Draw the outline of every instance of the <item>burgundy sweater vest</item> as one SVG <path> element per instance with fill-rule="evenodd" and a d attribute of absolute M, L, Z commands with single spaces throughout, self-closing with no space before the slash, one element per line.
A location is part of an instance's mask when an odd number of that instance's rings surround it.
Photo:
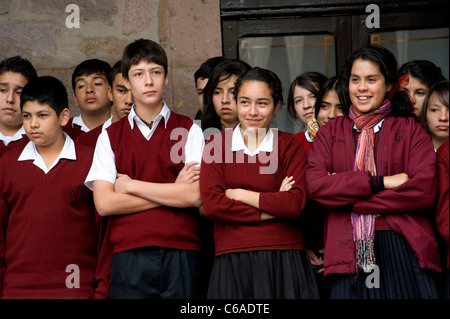
<path fill-rule="evenodd" d="M 7 298 L 92 298 L 96 296 L 107 296 L 109 292 L 109 278 L 108 255 L 102 255 L 108 260 L 106 264 L 100 260 L 102 246 L 101 227 L 102 220 L 95 212 L 91 191 L 83 184 L 92 162 L 93 149 L 81 145 L 76 147 L 77 161 L 62 159 L 46 174 L 33 164 L 33 160 L 17 161 L 23 148 L 14 148 L 4 154 L 0 160 L 0 173 L 2 177 L 0 184 L 0 270 L 0 297 Z M 72 273 L 79 278 L 79 288 L 71 288 L 74 281 L 69 277 Z M 70 265 L 77 265 L 77 273 Z"/>
<path fill-rule="evenodd" d="M 126 116 L 106 129 L 109 137 L 112 149 L 115 155 L 116 168 L 119 173 L 127 174 L 130 178 L 148 182 L 161 183 L 174 183 L 185 161 L 178 162 L 171 159 L 171 149 L 176 147 L 178 157 L 182 154 L 189 130 L 193 124 L 192 120 L 185 116 L 172 112 L 165 128 L 164 119 L 157 125 L 151 138 L 148 142 L 135 124 L 132 130 Z M 114 246 L 114 253 L 141 247 L 154 246 L 177 249 L 200 250 L 200 241 L 197 235 L 199 218 L 198 209 L 190 208 L 177 208 L 162 206 L 137 213 L 111 217 L 111 241 Z M 171 140 L 171 132 L 175 129 L 181 130 L 185 133 L 177 137 Z"/>

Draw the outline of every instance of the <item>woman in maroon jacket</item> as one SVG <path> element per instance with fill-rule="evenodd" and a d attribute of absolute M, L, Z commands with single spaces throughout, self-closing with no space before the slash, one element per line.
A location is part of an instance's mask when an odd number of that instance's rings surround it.
<path fill-rule="evenodd" d="M 272 298 L 319 298 L 314 273 L 304 250 L 304 245 L 301 233 L 295 221 L 301 213 L 306 200 L 305 172 L 306 154 L 296 135 L 269 128 L 271 120 L 282 103 L 281 81 L 273 72 L 259 68 L 253 68 L 238 79 L 235 86 L 239 123 L 235 128 L 214 136 L 204 149 L 200 175 L 200 189 L 203 205 L 207 216 L 214 221 L 215 262 L 213 268 L 207 297 L 220 299 L 235 298 L 263 299 Z M 293 178 L 294 183 L 285 191 L 279 190 L 287 176 Z"/>
<path fill-rule="evenodd" d="M 343 75 L 349 82 L 349 95 L 352 103 L 348 117 L 339 117 L 323 126 L 318 132 L 308 159 L 306 174 L 308 192 L 312 198 L 321 203 L 326 209 L 324 232 L 325 247 L 324 264 L 325 274 L 331 280 L 331 298 L 437 298 L 436 272 L 441 272 L 437 244 L 433 232 L 430 211 L 436 197 L 436 161 L 432 144 L 428 135 L 412 116 L 412 108 L 408 96 L 401 90 L 408 78 L 397 79 L 397 61 L 390 51 L 380 46 L 368 45 L 353 54 Z"/>

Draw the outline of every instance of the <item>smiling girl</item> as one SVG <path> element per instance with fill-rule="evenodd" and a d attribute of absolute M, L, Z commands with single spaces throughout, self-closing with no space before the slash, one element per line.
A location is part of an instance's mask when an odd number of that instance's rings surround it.
<path fill-rule="evenodd" d="M 298 139 L 294 134 L 282 132 L 269 127 L 272 119 L 283 103 L 281 81 L 273 72 L 259 68 L 253 68 L 239 78 L 235 85 L 237 109 L 239 124 L 232 130 L 227 130 L 210 141 L 214 145 L 215 161 L 206 163 L 208 155 L 204 150 L 200 176 L 200 188 L 203 205 L 207 216 L 214 221 L 215 259 L 207 298 L 262 298 L 319 298 L 318 292 L 313 270 L 305 253 L 303 239 L 296 221 L 303 209 L 306 199 L 305 173 L 306 155 Z M 288 190 L 280 191 L 285 176 L 292 176 L 294 183 Z M 273 171 L 268 171 L 272 161 L 277 162 Z"/>
<path fill-rule="evenodd" d="M 331 298 L 437 298 L 436 273 L 441 270 L 437 245 L 433 232 L 430 210 L 436 197 L 436 158 L 430 138 L 419 124 L 415 122 L 409 98 L 397 82 L 397 61 L 390 51 L 380 46 L 368 45 L 355 52 L 350 59 L 343 76 L 348 80 L 351 104 L 349 114 L 329 122 L 318 131 L 313 148 L 309 154 L 306 175 L 308 194 L 325 207 L 325 243 L 324 270 L 331 283 Z"/>

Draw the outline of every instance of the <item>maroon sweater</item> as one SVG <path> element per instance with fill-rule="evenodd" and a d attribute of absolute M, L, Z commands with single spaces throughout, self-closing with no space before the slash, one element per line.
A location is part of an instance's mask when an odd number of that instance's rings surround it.
<path fill-rule="evenodd" d="M 216 135 L 204 148 L 200 177 L 200 188 L 203 206 L 208 217 L 215 222 L 214 239 L 216 255 L 233 252 L 257 250 L 292 249 L 303 249 L 304 245 L 298 225 L 294 221 L 300 214 L 305 204 L 306 196 L 305 176 L 306 154 L 298 138 L 294 134 L 278 131 L 278 139 L 274 139 L 274 150 L 268 163 L 267 159 L 269 154 L 264 152 L 252 157 L 247 156 L 241 151 L 231 152 L 231 141 L 232 129 L 225 132 Z M 225 189 L 241 188 L 260 192 L 259 210 L 247 205 L 229 198 L 225 194 Z M 282 181 L 287 176 L 294 176 L 295 184 L 289 192 L 279 192 Z M 276 163 L 276 170 L 270 174 L 261 174 L 260 168 Z M 264 212 L 276 217 L 276 219 L 260 222 L 260 216 Z M 211 163 L 209 154 L 214 155 L 215 160 Z M 244 160 L 238 159 L 241 155 Z"/>
<path fill-rule="evenodd" d="M 441 145 L 437 151 L 438 184 L 438 197 L 436 217 L 436 221 L 439 232 L 445 240 L 448 247 L 449 241 L 449 140 Z M 447 267 L 449 267 L 449 254 L 447 250 Z"/>
<path fill-rule="evenodd" d="M 77 161 L 62 159 L 46 174 L 30 160 L 24 161 L 17 160 L 24 147 L 16 147 L 8 151 L 0 159 L 0 233 L 0 297 L 5 298 L 106 298 L 109 294 L 109 276 L 111 253 L 103 241 L 104 226 L 100 217 L 95 213 L 91 191 L 84 184 L 84 180 L 89 170 L 94 150 L 80 145 L 76 147 Z M 80 288 L 67 288 L 66 277 L 77 274 L 70 270 L 66 273 L 66 266 L 74 264 L 79 267 Z"/>
<path fill-rule="evenodd" d="M 186 116 L 171 112 L 166 129 L 162 120 L 158 125 L 149 141 L 147 141 L 136 124 L 132 130 L 126 116 L 106 129 L 114 152 L 117 171 L 127 175 L 131 178 L 143 181 L 159 183 L 173 183 L 184 166 L 184 162 L 176 163 L 172 162 L 170 155 L 172 147 L 181 152 L 179 141 L 185 144 L 188 132 L 194 122 Z M 199 219 L 198 208 L 176 208 L 161 206 L 156 208 L 136 213 L 117 216 L 111 216 L 111 240 L 114 246 L 114 252 L 119 252 L 136 248 L 150 246 L 155 246 L 178 249 L 200 250 L 200 240 L 197 235 Z M 184 128 L 185 135 L 176 140 L 172 140 L 170 136 L 172 131 L 177 128 Z"/>
<path fill-rule="evenodd" d="M 377 144 L 376 164 L 378 175 L 389 176 L 405 172 L 411 179 L 393 190 L 385 190 L 373 193 L 368 172 L 353 171 L 353 166 L 356 146 L 353 134 L 353 122 L 345 117 L 339 117 L 329 122 L 318 131 L 308 158 L 306 177 L 308 192 L 313 199 L 321 203 L 326 208 L 325 227 L 325 251 L 324 262 L 325 274 L 355 272 L 356 268 L 350 215 L 352 210 L 357 213 L 378 214 L 382 215 L 391 229 L 404 236 L 418 258 L 420 267 L 440 272 L 440 264 L 436 238 L 434 236 L 430 211 L 435 201 L 437 188 L 436 177 L 436 158 L 430 138 L 423 128 L 411 118 L 399 118 L 389 117 L 384 120 Z"/>
<path fill-rule="evenodd" d="M 68 122 L 63 128 L 64 132 L 66 132 L 74 141 L 81 135 L 85 134 L 85 132 L 81 130 L 81 126 L 75 124 L 74 126 L 73 123 L 73 118 L 70 118 Z"/>
<path fill-rule="evenodd" d="M 1 140 L 0 143 L 0 156 L 9 149 L 16 145 L 21 145 L 25 146 L 29 141 L 28 136 L 27 138 L 26 134 L 23 134 L 21 139 L 15 141 L 11 141 L 7 147 Z"/>

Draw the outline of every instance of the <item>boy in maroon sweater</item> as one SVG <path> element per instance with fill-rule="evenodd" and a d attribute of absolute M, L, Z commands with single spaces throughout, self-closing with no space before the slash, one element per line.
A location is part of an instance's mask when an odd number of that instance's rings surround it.
<path fill-rule="evenodd" d="M 0 62 L 0 155 L 5 152 L 8 146 L 11 146 L 23 140 L 23 137 L 26 135 L 22 125 L 22 114 L 20 110 L 20 94 L 23 88 L 29 80 L 37 77 L 36 71 L 29 61 L 19 56 L 7 58 Z"/>
<path fill-rule="evenodd" d="M 201 205 L 198 181 L 190 183 L 176 183 L 178 174 L 188 162 L 194 161 L 200 162 L 204 143 L 202 130 L 190 118 L 171 111 L 163 101 L 164 89 L 168 82 L 167 73 L 167 58 L 162 46 L 150 40 L 139 39 L 125 47 L 122 62 L 122 74 L 136 102 L 128 115 L 110 126 L 99 135 L 92 166 L 86 179 L 86 185 L 93 189 L 94 200 L 98 213 L 102 216 L 110 216 L 111 226 L 111 240 L 114 246 L 114 254 L 111 267 L 111 298 L 197 298 L 201 297 L 200 254 L 200 241 L 197 235 L 198 227 L 198 209 L 192 209 Z"/>
<path fill-rule="evenodd" d="M 82 184 L 91 164 L 93 149 L 82 145 L 75 147 L 74 142 L 62 129 L 69 119 L 67 94 L 62 82 L 52 77 L 40 77 L 30 81 L 24 88 L 21 95 L 24 128 L 30 141 L 24 146 L 18 145 L 4 154 L 0 160 L 0 262 L 0 297 L 5 298 L 104 298 L 108 296 L 109 274 L 108 246 L 102 242 L 102 221 L 95 212 L 91 191 Z"/>

